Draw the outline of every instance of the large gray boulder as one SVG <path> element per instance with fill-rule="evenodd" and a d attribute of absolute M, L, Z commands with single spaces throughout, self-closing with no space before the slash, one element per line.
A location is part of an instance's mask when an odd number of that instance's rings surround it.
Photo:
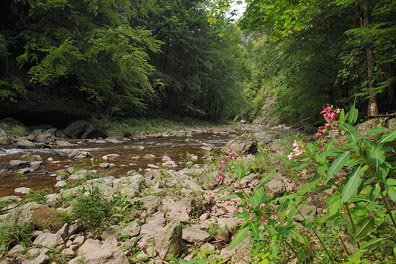
<path fill-rule="evenodd" d="M 94 126 L 91 122 L 83 120 L 77 120 L 79 121 L 75 121 L 63 130 L 64 135 L 71 138 L 75 139 L 80 138 L 84 139 L 89 137 L 95 130 Z"/>

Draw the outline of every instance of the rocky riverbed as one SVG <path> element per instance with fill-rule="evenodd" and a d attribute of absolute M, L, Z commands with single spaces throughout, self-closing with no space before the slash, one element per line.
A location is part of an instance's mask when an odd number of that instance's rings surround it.
<path fill-rule="evenodd" d="M 197 257 L 197 252 L 207 252 L 206 257 L 233 263 L 249 263 L 249 241 L 247 240 L 234 250 L 229 250 L 228 246 L 241 220 L 234 216 L 239 210 L 238 199 L 222 200 L 219 191 L 228 186 L 241 186 L 248 193 L 257 185 L 262 177 L 261 173 L 249 173 L 238 185 L 233 177 L 225 175 L 224 179 L 219 179 L 217 166 L 218 160 L 216 155 L 206 155 L 204 161 L 203 152 L 220 147 L 218 145 L 200 141 L 197 147 L 199 153 L 189 153 L 183 163 L 176 161 L 173 155 L 156 155 L 150 152 L 136 156 L 128 155 L 128 159 L 131 163 L 141 159 L 152 161 L 142 168 L 122 166 L 126 169 L 112 176 L 110 170 L 125 163 L 116 163 L 123 154 L 106 150 L 106 154 L 80 148 L 83 143 L 98 144 L 120 144 L 127 147 L 131 139 L 119 138 L 114 142 L 112 138 L 105 140 L 98 139 L 78 142 L 64 141 L 68 144 L 77 144 L 78 147 L 67 155 L 68 165 L 53 171 L 51 164 L 63 163 L 50 152 L 50 157 L 43 153 L 14 153 L 21 158 L 10 161 L 7 168 L 27 175 L 41 169 L 49 171 L 47 177 L 52 178 L 57 191 L 39 196 L 7 196 L 0 199 L 0 217 L 1 229 L 16 233 L 9 237 L 3 231 L 0 243 L 2 263 L 166 263 L 174 256 L 187 261 Z M 229 141 L 222 152 L 226 156 L 232 153 L 237 160 L 249 162 L 259 150 L 277 154 L 283 150 L 279 140 L 289 131 L 281 127 L 269 130 L 257 127 L 250 132 Z M 277 195 L 295 188 L 292 182 L 281 175 L 276 175 L 266 191 Z M 160 138 L 166 141 L 176 135 L 162 133 L 151 138 Z M 212 134 L 222 137 L 228 135 L 230 130 L 219 130 Z M 143 144 L 135 148 L 142 153 L 149 148 Z M 194 131 L 181 133 L 192 134 L 183 139 L 194 140 Z M 21 193 L 28 192 L 27 187 L 16 190 Z M 96 163 L 90 167 L 81 160 Z"/>

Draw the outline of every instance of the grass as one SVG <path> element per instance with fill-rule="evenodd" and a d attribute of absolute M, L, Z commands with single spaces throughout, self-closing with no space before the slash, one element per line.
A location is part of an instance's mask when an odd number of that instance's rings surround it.
<path fill-rule="evenodd" d="M 0 122 L 0 128 L 4 130 L 9 136 L 22 136 L 27 134 L 28 132 L 27 128 L 21 125 L 17 124 L 13 124 L 1 121 Z"/>
<path fill-rule="evenodd" d="M 159 133 L 169 131 L 179 131 L 188 128 L 199 127 L 225 125 L 230 125 L 230 123 L 225 121 L 216 123 L 212 122 L 193 119 L 172 119 L 160 118 L 144 119 L 146 118 L 138 119 L 131 119 L 113 120 L 106 118 L 96 118 L 91 121 L 98 127 L 104 130 L 120 131 L 126 134 L 131 134 L 140 132 L 155 133 Z"/>

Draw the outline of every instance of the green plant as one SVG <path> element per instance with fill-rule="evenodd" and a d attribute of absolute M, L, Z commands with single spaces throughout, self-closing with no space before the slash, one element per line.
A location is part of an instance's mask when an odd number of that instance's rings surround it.
<path fill-rule="evenodd" d="M 117 195 L 113 197 L 113 205 L 110 212 L 111 216 L 111 217 L 117 224 L 122 225 L 126 224 L 135 219 L 139 214 L 139 212 L 142 208 L 142 202 L 138 200 L 133 202 L 131 198 L 120 195 Z"/>
<path fill-rule="evenodd" d="M 170 257 L 171 261 L 170 263 L 173 264 L 188 264 L 186 263 L 193 264 L 218 264 L 227 263 L 228 259 L 223 259 L 215 254 L 219 253 L 215 250 L 213 250 L 206 248 L 197 253 L 192 259 L 188 260 L 178 259 L 172 256 Z"/>
<path fill-rule="evenodd" d="M 75 203 L 72 208 L 72 219 L 78 219 L 82 225 L 86 228 L 90 230 L 94 230 L 100 227 L 103 227 L 102 224 L 106 218 L 110 213 L 111 209 L 111 205 L 109 201 L 104 197 L 102 192 L 99 187 L 93 185 L 90 189 L 82 188 L 77 198 Z"/>
<path fill-rule="evenodd" d="M 394 211 L 396 200 L 396 188 L 394 154 L 394 143 L 396 139 L 396 132 L 383 127 L 374 128 L 365 135 L 359 135 L 353 125 L 357 121 L 358 111 L 353 106 L 346 115 L 342 109 L 336 115 L 337 121 L 333 115 L 331 122 L 337 122 L 329 127 L 329 120 L 324 113 L 327 122 L 324 127 L 339 128 L 338 136 L 322 137 L 329 131 L 317 131 L 322 138 L 313 143 L 301 144 L 295 140 L 293 152 L 288 157 L 294 161 L 296 171 L 306 168 L 313 172 L 309 182 L 299 187 L 297 192 L 274 198 L 267 197 L 262 187 L 270 180 L 273 173 L 264 178 L 258 186 L 250 193 L 246 193 L 243 188 L 228 188 L 224 190 L 232 193 L 223 199 L 240 198 L 243 211 L 237 215 L 244 220 L 230 245 L 231 249 L 236 247 L 250 232 L 252 236 L 254 254 L 271 253 L 268 258 L 280 261 L 295 258 L 304 263 L 320 262 L 335 263 L 368 263 L 377 261 L 394 262 L 396 254 L 396 240 L 391 234 L 396 230 Z M 323 197 L 321 201 L 327 213 L 319 215 L 303 213 L 302 208 L 315 196 Z M 244 172 L 236 173 L 239 180 L 244 177 Z M 295 220 L 298 215 L 301 223 L 297 224 Z"/>
<path fill-rule="evenodd" d="M 17 244 L 26 244 L 30 241 L 32 228 L 33 228 L 32 224 L 23 222 L 19 222 L 18 214 L 21 212 L 17 212 L 13 221 L 7 222 L 9 221 L 4 221 L 0 222 L 0 258 L 6 255 L 6 252 L 13 246 Z"/>
<path fill-rule="evenodd" d="M 52 188 L 47 187 L 39 190 L 32 190 L 26 194 L 25 201 L 28 202 L 36 202 L 41 204 L 45 204 L 47 201 L 46 195 L 50 194 L 54 192 Z"/>

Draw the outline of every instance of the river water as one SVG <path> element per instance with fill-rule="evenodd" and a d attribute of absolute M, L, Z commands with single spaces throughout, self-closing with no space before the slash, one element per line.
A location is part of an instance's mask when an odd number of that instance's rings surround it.
<path fill-rule="evenodd" d="M 26 187 L 34 189 L 41 189 L 45 187 L 53 187 L 56 182 L 56 171 L 71 166 L 81 168 L 101 170 L 98 173 L 115 176 L 125 176 L 127 172 L 131 170 L 142 171 L 146 170 L 149 164 L 157 165 L 161 163 L 162 157 L 165 155 L 170 157 L 178 166 L 182 167 L 188 154 L 196 155 L 198 159 L 195 163 L 203 163 L 207 146 L 211 146 L 215 152 L 220 150 L 234 135 L 225 133 L 199 133 L 189 136 L 173 136 L 149 137 L 139 140 L 132 140 L 128 142 L 119 144 L 105 143 L 97 143 L 81 142 L 74 147 L 66 148 L 36 149 L 18 149 L 7 147 L 0 150 L 0 197 L 15 194 L 15 188 L 20 187 Z M 21 156 L 28 152 L 41 156 L 43 163 L 39 170 L 25 174 L 16 173 L 9 170 L 10 165 L 10 160 L 21 160 Z M 77 149 L 87 151 L 91 154 L 92 158 L 81 160 L 76 160 L 69 158 L 69 154 Z M 118 154 L 119 156 L 107 162 L 114 163 L 116 167 L 109 169 L 102 169 L 97 165 L 101 162 L 105 162 L 102 157 L 108 154 Z M 143 158 L 147 154 L 153 154 L 156 158 Z"/>

